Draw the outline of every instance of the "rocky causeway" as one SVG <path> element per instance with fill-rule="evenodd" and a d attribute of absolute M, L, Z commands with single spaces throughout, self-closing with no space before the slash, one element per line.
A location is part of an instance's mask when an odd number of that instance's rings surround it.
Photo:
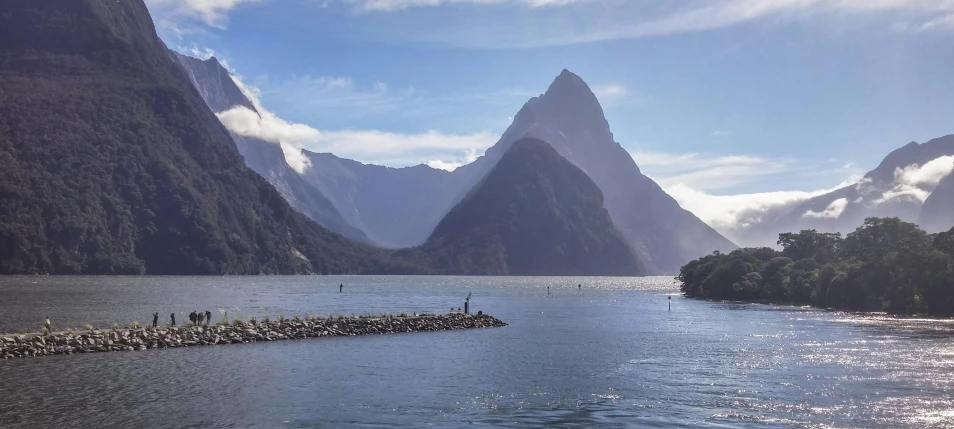
<path fill-rule="evenodd" d="M 253 319 L 209 326 L 198 326 L 129 328 L 36 334 L 0 335 L 0 359 L 47 356 L 81 353 L 146 350 L 156 348 L 167 348 L 233 344 L 268 341 L 329 337 L 440 331 L 508 326 L 505 322 L 488 315 L 452 313 L 447 315 L 395 316 L 372 316 L 323 318 L 313 317 L 259 321 Z"/>

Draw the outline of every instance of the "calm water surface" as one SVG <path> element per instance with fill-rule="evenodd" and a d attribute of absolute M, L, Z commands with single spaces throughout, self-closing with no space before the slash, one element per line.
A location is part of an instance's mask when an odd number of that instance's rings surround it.
<path fill-rule="evenodd" d="M 800 308 L 706 302 L 680 298 L 670 278 L 278 277 L 0 277 L 0 331 L 37 331 L 48 314 L 58 327 L 151 321 L 151 313 L 159 311 L 163 322 L 175 311 L 181 324 L 191 310 L 228 311 L 229 317 L 398 312 L 443 312 L 462 305 L 468 290 L 473 292 L 472 306 L 510 322 L 510 327 L 484 330 L 322 339 L 183 349 L 80 355 L 0 361 L 0 427 L 232 427 L 236 428 L 467 427 L 757 427 L 761 428 L 954 427 L 954 323 L 947 321 L 865 317 Z M 671 312 L 666 310 L 668 295 L 673 295 Z"/>

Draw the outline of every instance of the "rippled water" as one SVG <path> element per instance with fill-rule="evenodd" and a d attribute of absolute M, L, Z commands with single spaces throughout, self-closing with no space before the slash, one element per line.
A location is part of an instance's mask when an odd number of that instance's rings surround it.
<path fill-rule="evenodd" d="M 511 323 L 499 329 L 323 339 L 0 361 L 0 427 L 481 427 L 553 425 L 563 427 L 954 427 L 954 324 L 950 321 L 865 317 L 800 308 L 696 301 L 675 296 L 675 285 L 668 279 L 384 277 L 266 277 L 172 278 L 24 277 L 0 279 L 0 331 L 37 330 L 48 313 L 59 327 L 151 321 L 151 312 L 178 313 L 180 324 L 189 311 L 228 309 L 230 317 L 397 312 L 442 312 L 462 305 L 465 294 L 472 290 L 474 310 L 483 310 Z M 667 311 L 667 295 L 673 295 L 672 312 Z"/>

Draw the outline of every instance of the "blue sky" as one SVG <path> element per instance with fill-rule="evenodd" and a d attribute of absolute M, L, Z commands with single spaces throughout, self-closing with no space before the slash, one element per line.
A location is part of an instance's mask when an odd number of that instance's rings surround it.
<path fill-rule="evenodd" d="M 365 161 L 400 166 L 428 162 L 439 167 L 466 162 L 495 142 L 525 100 L 543 91 L 564 67 L 578 74 L 592 86 L 602 102 L 617 141 L 630 151 L 643 170 L 687 206 L 704 201 L 707 207 L 687 207 L 705 219 L 724 204 L 770 204 L 817 193 L 873 169 L 885 154 L 905 144 L 954 133 L 954 0 L 695 0 L 673 1 L 607 0 L 147 0 L 162 37 L 170 47 L 188 53 L 213 53 L 261 95 L 261 104 L 283 120 L 312 127 L 315 133 L 295 144 Z"/>

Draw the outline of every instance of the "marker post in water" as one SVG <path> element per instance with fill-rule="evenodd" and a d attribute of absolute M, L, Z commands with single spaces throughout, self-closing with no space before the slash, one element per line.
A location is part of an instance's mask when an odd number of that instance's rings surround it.
<path fill-rule="evenodd" d="M 668 311 L 672 312 L 671 311 L 671 296 L 667 296 L 668 302 Z"/>

